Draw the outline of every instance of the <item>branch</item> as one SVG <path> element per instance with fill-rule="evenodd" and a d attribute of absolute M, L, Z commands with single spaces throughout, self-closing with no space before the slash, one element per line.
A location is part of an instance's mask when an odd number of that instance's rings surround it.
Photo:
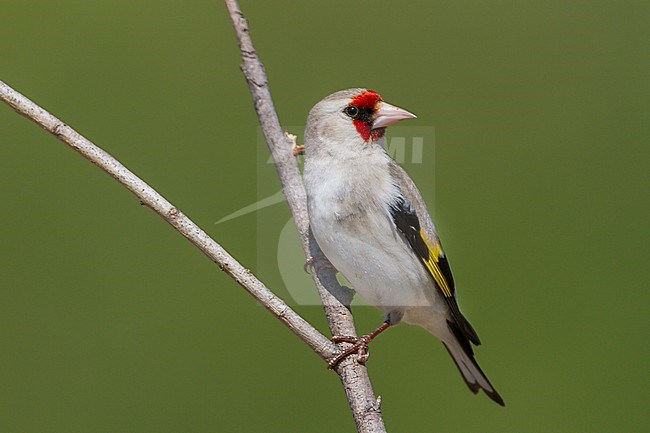
<path fill-rule="evenodd" d="M 246 19 L 240 9 L 236 0 L 224 0 L 239 42 L 242 59 L 241 69 L 249 86 L 257 115 L 271 153 L 301 241 L 317 289 L 322 301 L 330 329 L 333 335 L 356 335 L 353 319 L 349 307 L 353 293 L 348 289 L 341 287 L 336 280 L 336 271 L 323 255 L 309 230 L 306 195 L 299 169 L 292 152 L 293 143 L 282 130 L 273 104 L 264 68 L 253 46 Z M 385 432 L 378 399 L 375 398 L 366 368 L 350 356 L 341 362 L 335 369 L 343 385 L 359 432 L 367 433 Z"/>
<path fill-rule="evenodd" d="M 337 352 L 335 345 L 273 293 L 247 269 L 234 259 L 227 251 L 161 195 L 105 151 L 98 147 L 54 116 L 0 80 L 0 99 L 16 111 L 39 125 L 111 176 L 135 195 L 142 204 L 149 207 L 162 217 L 264 306 L 322 358 L 326 361 Z"/>

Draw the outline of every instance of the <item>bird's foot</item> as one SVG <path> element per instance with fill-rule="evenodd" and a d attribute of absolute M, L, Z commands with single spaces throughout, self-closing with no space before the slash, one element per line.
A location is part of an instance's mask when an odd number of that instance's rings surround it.
<path fill-rule="evenodd" d="M 364 364 L 369 359 L 369 351 L 368 346 L 369 342 L 390 326 L 391 322 L 385 320 L 379 327 L 369 334 L 360 337 L 346 336 L 333 336 L 330 340 L 336 343 L 339 342 L 345 342 L 350 343 L 353 345 L 346 349 L 328 361 L 328 369 L 334 368 L 337 364 L 350 355 L 354 353 L 358 353 L 357 362 Z"/>
<path fill-rule="evenodd" d="M 310 273 L 309 268 L 313 268 L 314 271 L 318 274 L 322 270 L 327 268 L 331 269 L 335 269 L 333 265 L 320 253 L 316 256 L 309 256 L 305 262 L 303 268 L 305 272 Z"/>
<path fill-rule="evenodd" d="M 352 354 L 358 353 L 357 362 L 364 364 L 369 359 L 369 352 L 368 345 L 372 338 L 371 338 L 370 334 L 360 337 L 346 336 L 332 336 L 331 341 L 336 343 L 343 342 L 351 343 L 352 345 L 328 361 L 328 370 L 333 368 L 344 359 Z"/>

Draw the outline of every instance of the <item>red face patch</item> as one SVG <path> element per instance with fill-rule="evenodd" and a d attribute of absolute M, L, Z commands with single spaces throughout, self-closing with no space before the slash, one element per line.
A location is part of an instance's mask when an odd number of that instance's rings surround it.
<path fill-rule="evenodd" d="M 360 109 L 365 109 L 369 112 L 374 111 L 376 104 L 382 100 L 381 96 L 373 90 L 369 89 L 362 92 L 350 100 L 350 105 L 354 106 Z M 382 137 L 385 132 L 385 128 L 380 128 L 373 130 L 371 128 L 371 121 L 367 118 L 363 119 L 357 119 L 352 121 L 357 131 L 364 141 L 376 140 Z"/>
<path fill-rule="evenodd" d="M 350 104 L 360 107 L 373 108 L 377 102 L 382 101 L 381 96 L 373 90 L 369 89 L 356 96 L 352 99 Z"/>
<path fill-rule="evenodd" d="M 357 131 L 360 135 L 364 141 L 374 141 L 384 136 L 385 132 L 385 128 L 384 127 L 371 130 L 371 125 L 368 121 L 362 120 L 354 120 L 353 123 Z"/>

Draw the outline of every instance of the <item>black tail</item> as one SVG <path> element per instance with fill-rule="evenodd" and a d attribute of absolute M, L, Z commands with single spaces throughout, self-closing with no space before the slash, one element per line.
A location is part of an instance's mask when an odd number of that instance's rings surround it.
<path fill-rule="evenodd" d="M 449 341 L 444 341 L 443 343 L 449 352 L 457 366 L 463 378 L 472 392 L 477 393 L 479 389 L 483 389 L 486 395 L 501 406 L 505 406 L 503 399 L 491 384 L 475 360 L 473 352 L 470 343 L 456 323 L 452 322 L 448 322 L 449 327 L 452 332 L 453 338 Z"/>

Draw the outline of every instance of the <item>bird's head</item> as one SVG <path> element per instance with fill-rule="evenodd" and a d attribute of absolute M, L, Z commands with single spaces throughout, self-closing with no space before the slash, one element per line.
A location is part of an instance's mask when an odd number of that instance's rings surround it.
<path fill-rule="evenodd" d="M 322 100 L 313 107 L 308 118 L 305 144 L 308 148 L 311 140 L 322 143 L 333 143 L 356 146 L 375 142 L 381 139 L 384 135 L 386 127 L 401 120 L 416 117 L 415 115 L 405 110 L 384 102 L 381 96 L 373 90 L 360 88 L 354 88 L 333 93 Z"/>

